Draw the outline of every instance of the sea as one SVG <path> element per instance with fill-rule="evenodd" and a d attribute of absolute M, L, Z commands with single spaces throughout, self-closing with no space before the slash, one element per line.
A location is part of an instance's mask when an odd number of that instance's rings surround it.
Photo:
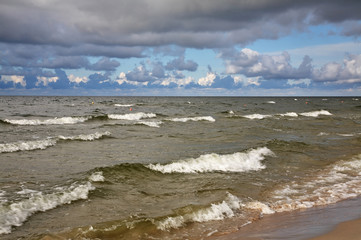
<path fill-rule="evenodd" d="M 347 199 L 356 198 L 361 195 L 361 101 L 356 97 L 88 97 L 0 96 L 0 239 L 215 239 L 254 223 L 265 217 L 284 212 L 293 212 L 334 204 Z"/>

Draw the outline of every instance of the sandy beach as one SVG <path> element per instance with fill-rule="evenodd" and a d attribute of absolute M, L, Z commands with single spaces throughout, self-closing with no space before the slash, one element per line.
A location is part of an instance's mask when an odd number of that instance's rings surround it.
<path fill-rule="evenodd" d="M 338 240 L 342 239 L 353 240 L 360 240 L 361 238 L 361 227 L 360 229 L 361 223 L 361 219 L 356 219 L 358 220 L 353 220 L 341 223 L 335 228 L 330 232 L 326 234 L 310 239 L 311 240 Z"/>

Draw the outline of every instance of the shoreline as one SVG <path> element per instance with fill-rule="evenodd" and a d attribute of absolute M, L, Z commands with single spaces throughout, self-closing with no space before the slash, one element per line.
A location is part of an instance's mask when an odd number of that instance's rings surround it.
<path fill-rule="evenodd" d="M 223 240 L 254 240 L 273 239 L 284 240 L 288 239 L 299 240 L 312 240 L 361 239 L 361 196 L 355 198 L 342 201 L 335 204 L 288 212 L 277 213 L 270 215 L 266 215 L 261 219 L 243 227 L 237 231 L 224 235 L 212 236 L 206 239 Z"/>

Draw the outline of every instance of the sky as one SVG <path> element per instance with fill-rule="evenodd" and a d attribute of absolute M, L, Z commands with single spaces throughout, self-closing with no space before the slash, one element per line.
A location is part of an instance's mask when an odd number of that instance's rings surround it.
<path fill-rule="evenodd" d="M 101 95 L 124 96 L 361 96 L 361 0 L 222 0 L 76 0 L 0 0 L 0 95 Z"/>

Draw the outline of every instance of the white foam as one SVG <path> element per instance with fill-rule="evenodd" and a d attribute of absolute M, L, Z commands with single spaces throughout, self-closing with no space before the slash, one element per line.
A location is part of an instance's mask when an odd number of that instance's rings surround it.
<path fill-rule="evenodd" d="M 314 178 L 302 181 L 298 180 L 285 185 L 280 189 L 274 191 L 273 198 L 277 200 L 273 204 L 273 209 L 278 212 L 295 210 L 297 209 L 308 208 L 316 206 L 332 204 L 345 199 L 358 196 L 361 194 L 361 154 L 349 161 L 341 161 L 320 172 Z"/>
<path fill-rule="evenodd" d="M 163 122 L 161 121 L 140 121 L 137 123 L 141 124 L 151 127 L 159 128 L 160 126 Z"/>
<path fill-rule="evenodd" d="M 250 114 L 252 115 L 244 115 L 243 117 L 250 119 L 260 119 L 269 118 L 273 116 L 271 115 L 255 114 Z"/>
<path fill-rule="evenodd" d="M 288 112 L 284 114 L 279 114 L 280 116 L 287 117 L 298 117 L 298 114 L 294 112 Z"/>
<path fill-rule="evenodd" d="M 110 136 L 111 134 L 111 133 L 107 131 L 105 132 L 96 132 L 92 134 L 86 134 L 88 135 L 82 134 L 75 136 L 61 136 L 63 135 L 58 136 L 59 139 L 66 140 L 76 140 L 89 141 L 93 141 L 102 138 L 104 136 Z"/>
<path fill-rule="evenodd" d="M 114 104 L 114 106 L 119 107 L 131 107 L 135 104 Z"/>
<path fill-rule="evenodd" d="M 101 171 L 97 172 L 96 172 L 92 174 L 89 178 L 90 181 L 93 182 L 103 182 L 105 181 L 105 177 L 103 176 L 103 172 Z"/>
<path fill-rule="evenodd" d="M 267 101 L 267 103 L 271 104 L 275 104 L 277 102 L 273 101 Z"/>
<path fill-rule="evenodd" d="M 109 114 L 108 117 L 109 119 L 120 120 L 131 120 L 131 121 L 143 119 L 148 118 L 155 118 L 156 116 L 156 114 L 152 113 L 146 113 L 140 112 L 138 113 L 120 114 Z"/>
<path fill-rule="evenodd" d="M 170 121 L 176 122 L 180 122 L 197 121 L 204 121 L 215 122 L 215 119 L 211 116 L 202 116 L 200 117 L 189 117 L 179 118 L 175 118 L 167 119 Z"/>
<path fill-rule="evenodd" d="M 159 164 L 152 164 L 146 166 L 153 170 L 162 172 L 163 173 L 197 173 L 218 171 L 227 172 L 244 172 L 253 170 L 261 170 L 267 167 L 260 162 L 267 156 L 271 156 L 274 155 L 272 151 L 266 147 L 261 148 L 253 149 L 246 152 L 240 152 L 232 154 L 223 155 L 215 154 L 216 153 L 202 155 L 198 158 L 194 159 L 194 158 L 179 161 L 164 165 Z"/>
<path fill-rule="evenodd" d="M 37 119 L 27 119 L 13 120 L 5 119 L 4 121 L 11 124 L 18 125 L 60 125 L 71 124 L 75 124 L 87 121 L 90 118 L 86 117 L 63 117 L 59 118 L 56 118 L 43 120 Z"/>
<path fill-rule="evenodd" d="M 219 203 L 211 204 L 211 206 L 206 208 L 200 209 L 196 211 L 182 215 L 182 216 L 169 217 L 163 220 L 156 222 L 157 228 L 164 231 L 173 228 L 178 228 L 182 226 L 187 223 L 196 222 L 205 222 L 217 220 L 221 220 L 235 216 L 237 210 L 243 205 L 239 199 L 233 195 L 227 192 L 227 196 L 225 200 Z"/>
<path fill-rule="evenodd" d="M 319 110 L 321 111 L 316 111 L 308 112 L 300 113 L 300 115 L 308 117 L 317 117 L 321 115 L 332 115 L 329 111 L 323 110 Z"/>
<path fill-rule="evenodd" d="M 88 182 L 84 184 L 74 184 L 69 187 L 65 188 L 58 188 L 54 193 L 44 194 L 40 192 L 32 193 L 30 197 L 27 199 L 12 203 L 9 205 L 5 203 L 0 205 L 0 234 L 6 234 L 11 233 L 11 228 L 14 226 L 20 226 L 32 215 L 37 212 L 42 211 L 46 211 L 54 208 L 61 205 L 68 204 L 74 201 L 82 199 L 87 199 L 90 191 L 96 189 Z"/>
<path fill-rule="evenodd" d="M 46 140 L 26 141 L 22 141 L 11 143 L 0 144 L 0 153 L 10 152 L 23 151 L 27 151 L 41 149 L 45 149 L 48 147 L 53 146 L 56 144 L 56 140 L 52 139 L 44 139 Z"/>

